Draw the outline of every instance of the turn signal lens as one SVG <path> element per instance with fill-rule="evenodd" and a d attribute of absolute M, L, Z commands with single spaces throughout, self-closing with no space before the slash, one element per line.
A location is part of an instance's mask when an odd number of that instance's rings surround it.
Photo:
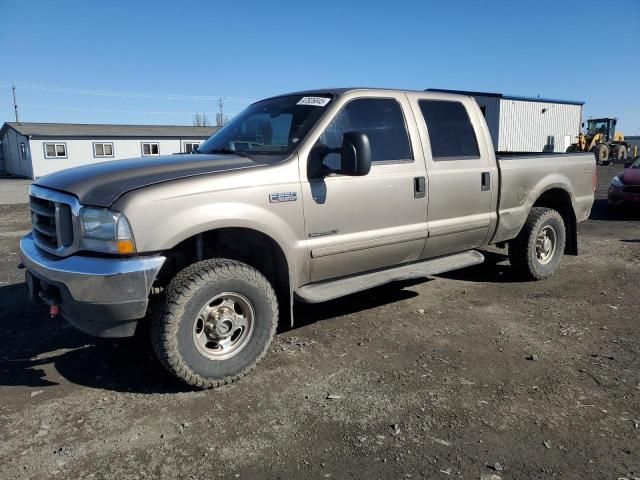
<path fill-rule="evenodd" d="M 133 241 L 134 240 L 121 240 L 117 241 L 117 247 L 118 253 L 123 254 L 127 254 L 135 252 L 135 245 Z"/>

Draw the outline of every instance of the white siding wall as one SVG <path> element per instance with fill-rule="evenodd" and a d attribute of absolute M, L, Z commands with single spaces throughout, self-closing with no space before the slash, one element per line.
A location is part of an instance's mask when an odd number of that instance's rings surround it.
<path fill-rule="evenodd" d="M 500 99 L 500 122 L 498 136 L 498 151 L 529 152 L 542 152 L 547 144 L 548 136 L 554 136 L 554 152 L 564 152 L 569 144 L 574 141 L 580 130 L 582 111 L 582 105 L 576 105 L 505 99 Z M 541 112 L 546 109 L 545 113 Z"/>
<path fill-rule="evenodd" d="M 156 139 L 152 138 L 144 139 L 82 139 L 49 138 L 45 139 L 30 140 L 31 146 L 33 169 L 33 179 L 61 170 L 96 163 L 121 159 L 142 157 L 142 142 L 159 143 L 159 155 L 169 155 L 184 152 L 184 143 L 195 142 L 201 143 L 206 139 Z M 45 158 L 44 143 L 65 143 L 67 147 L 67 158 Z M 93 142 L 106 143 L 113 143 L 113 157 L 94 157 Z"/>
<path fill-rule="evenodd" d="M 4 159 L 4 170 L 8 173 L 20 176 L 31 177 L 31 161 L 29 143 L 27 138 L 17 133 L 14 129 L 8 128 L 5 133 L 2 139 L 2 144 Z M 22 160 L 20 153 L 20 143 L 24 143 L 26 148 L 26 158 Z"/>

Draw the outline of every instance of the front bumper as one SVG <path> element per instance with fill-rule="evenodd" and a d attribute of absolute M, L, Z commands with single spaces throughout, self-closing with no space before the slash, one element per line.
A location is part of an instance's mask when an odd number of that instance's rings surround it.
<path fill-rule="evenodd" d="M 111 258 L 74 255 L 63 259 L 46 253 L 36 247 L 31 233 L 20 240 L 20 255 L 30 277 L 27 283 L 33 296 L 39 290 L 55 294 L 62 316 L 74 326 L 87 334 L 100 337 L 126 337 L 134 334 L 138 320 L 144 316 L 147 310 L 149 293 L 152 285 L 166 258 L 160 255 L 125 258 Z"/>

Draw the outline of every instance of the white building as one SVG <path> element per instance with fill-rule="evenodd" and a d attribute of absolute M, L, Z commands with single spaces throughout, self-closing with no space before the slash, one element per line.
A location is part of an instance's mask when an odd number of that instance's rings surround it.
<path fill-rule="evenodd" d="M 428 89 L 433 91 L 464 94 L 475 98 L 484 114 L 493 140 L 495 150 L 499 152 L 541 152 L 546 151 L 565 152 L 568 146 L 576 142 L 581 127 L 583 106 L 585 102 L 549 99 L 530 97 L 509 96 L 498 93 L 478 92 L 436 89 Z"/>
<path fill-rule="evenodd" d="M 64 169 L 100 162 L 145 156 L 166 155 L 189 152 L 215 132 L 220 127 L 137 125 L 80 124 L 7 122 L 0 129 L 0 171 L 33 179 Z"/>

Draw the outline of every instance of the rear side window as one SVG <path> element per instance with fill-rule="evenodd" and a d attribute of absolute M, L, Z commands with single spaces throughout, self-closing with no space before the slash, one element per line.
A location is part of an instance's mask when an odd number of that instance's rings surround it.
<path fill-rule="evenodd" d="M 353 100 L 343 107 L 319 139 L 318 142 L 330 148 L 339 148 L 342 143 L 342 137 L 345 132 L 355 131 L 366 133 L 369 139 L 371 148 L 372 162 L 399 161 L 412 161 L 412 155 L 404 117 L 400 104 L 394 99 L 367 98 Z M 340 166 L 340 154 L 335 153 L 327 156 L 324 160 L 325 165 L 335 168 Z"/>
<path fill-rule="evenodd" d="M 420 100 L 419 105 L 428 130 L 430 140 L 433 159 L 437 161 L 442 160 L 466 159 L 479 157 L 478 145 L 475 133 L 467 112 L 463 104 L 459 102 L 452 101 Z"/>

